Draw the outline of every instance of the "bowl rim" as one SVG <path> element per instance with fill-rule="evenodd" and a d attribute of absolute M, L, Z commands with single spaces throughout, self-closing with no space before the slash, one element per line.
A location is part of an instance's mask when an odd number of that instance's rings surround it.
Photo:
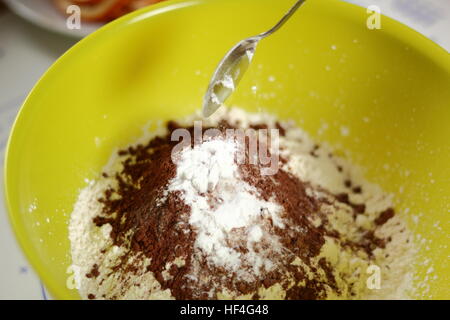
<path fill-rule="evenodd" d="M 103 26 L 96 31 L 79 41 L 61 56 L 47 69 L 36 83 L 22 104 L 11 128 L 5 151 L 4 162 L 4 197 L 7 214 L 14 233 L 21 249 L 28 261 L 48 290 L 52 298 L 59 299 L 64 299 L 68 298 L 61 288 L 61 284 L 53 279 L 46 270 L 37 253 L 33 248 L 31 239 L 27 235 L 26 230 L 19 219 L 20 215 L 13 210 L 13 203 L 10 184 L 14 176 L 10 171 L 11 155 L 19 124 L 24 117 L 24 110 L 33 98 L 36 92 L 59 65 L 63 64 L 91 41 L 95 41 L 105 33 L 127 27 L 127 26 L 167 12 L 187 7 L 199 5 L 214 1 L 230 1 L 228 0 L 171 0 L 157 3 L 128 14 Z M 446 50 L 417 31 L 387 16 L 383 16 L 383 20 L 390 21 L 388 28 L 383 30 L 387 35 L 396 37 L 397 41 L 403 40 L 429 58 L 432 62 L 436 63 L 450 75 L 450 59 Z M 360 6 L 339 0 L 327 0 L 329 6 L 341 5 L 350 8 L 358 7 L 358 10 L 365 10 Z"/>

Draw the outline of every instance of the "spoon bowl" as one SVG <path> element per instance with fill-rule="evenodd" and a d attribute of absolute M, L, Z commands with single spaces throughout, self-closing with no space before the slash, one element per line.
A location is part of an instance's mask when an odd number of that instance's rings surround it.
<path fill-rule="evenodd" d="M 220 63 L 213 76 L 206 93 L 203 104 L 203 114 L 206 118 L 213 114 L 232 93 L 236 88 L 244 74 L 248 68 L 252 60 L 258 43 L 262 38 L 258 36 L 242 40 L 231 49 L 225 56 Z"/>
<path fill-rule="evenodd" d="M 282 18 L 277 24 L 267 31 L 255 36 L 244 39 L 237 43 L 224 57 L 220 62 L 213 75 L 203 101 L 203 116 L 208 117 L 214 113 L 226 100 L 233 92 L 236 88 L 251 62 L 259 41 L 277 31 L 295 12 L 306 0 L 298 0 Z"/>

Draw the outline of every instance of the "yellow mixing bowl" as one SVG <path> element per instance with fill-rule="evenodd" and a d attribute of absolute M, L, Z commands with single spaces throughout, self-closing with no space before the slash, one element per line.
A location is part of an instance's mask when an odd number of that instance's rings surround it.
<path fill-rule="evenodd" d="M 16 121 L 10 138 L 6 160 L 6 198 L 12 224 L 23 250 L 53 296 L 62 299 L 79 298 L 76 290 L 71 289 L 70 257 L 67 225 L 78 191 L 86 185 L 86 179 L 95 179 L 115 147 L 125 146 L 140 136 L 144 125 L 189 114 L 200 107 L 207 84 L 216 64 L 227 50 L 239 40 L 266 30 L 276 22 L 294 1 L 288 0 L 193 0 L 165 2 L 129 15 L 110 24 L 80 42 L 55 63 L 38 83 L 25 102 Z M 381 30 L 369 30 L 366 26 L 367 13 L 365 9 L 335 0 L 309 0 L 280 31 L 260 43 L 253 63 L 230 102 L 250 110 L 268 110 L 284 118 L 293 118 L 314 137 L 348 151 L 348 157 L 367 168 L 367 177 L 395 195 L 397 210 L 410 220 L 412 229 L 423 237 L 422 252 L 431 262 L 417 265 L 420 281 L 426 284 L 418 293 L 417 298 L 449 298 L 450 252 L 448 247 L 450 200 L 450 59 L 447 52 L 412 30 L 386 17 L 381 17 Z"/>

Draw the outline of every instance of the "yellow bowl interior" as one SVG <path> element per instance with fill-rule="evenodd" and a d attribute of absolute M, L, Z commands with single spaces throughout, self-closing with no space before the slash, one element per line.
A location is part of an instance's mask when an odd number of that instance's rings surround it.
<path fill-rule="evenodd" d="M 144 125 L 189 114 L 199 108 L 211 74 L 224 53 L 238 40 L 265 30 L 275 23 L 293 2 L 288 0 L 193 0 L 189 1 L 171 1 L 150 7 L 113 22 L 79 43 L 55 63 L 38 83 L 27 99 L 16 121 L 8 146 L 5 172 L 6 198 L 12 224 L 23 250 L 54 297 L 63 299 L 78 298 L 77 292 L 66 287 L 71 275 L 67 270 L 71 262 L 67 227 L 70 214 L 80 189 L 86 185 L 85 179 L 95 179 L 115 147 L 124 146 L 140 136 Z M 427 276 L 430 265 L 418 264 L 420 278 L 428 283 L 430 290 L 420 290 L 417 297 L 450 298 L 448 286 L 450 273 L 448 244 L 450 201 L 450 90 L 450 60 L 447 52 L 410 29 L 386 17 L 381 18 L 382 30 L 369 30 L 366 26 L 367 13 L 365 9 L 335 0 L 315 0 L 307 2 L 282 30 L 260 43 L 252 65 L 229 103 L 252 111 L 267 110 L 284 118 L 293 118 L 314 137 L 347 151 L 350 158 L 367 169 L 367 177 L 395 195 L 397 211 L 411 219 L 411 228 L 426 239 L 423 252 L 433 265 L 435 272 Z M 420 215 L 419 224 L 412 223 L 412 215 Z M 341 135 L 342 130 L 348 131 L 349 135 Z M 251 89 L 257 87 L 256 95 Z"/>

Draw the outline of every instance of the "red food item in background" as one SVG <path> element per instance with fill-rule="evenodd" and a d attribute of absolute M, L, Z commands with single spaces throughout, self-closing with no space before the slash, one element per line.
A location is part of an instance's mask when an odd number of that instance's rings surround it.
<path fill-rule="evenodd" d="M 133 0 L 129 5 L 132 11 L 142 8 L 149 5 L 157 3 L 162 1 L 164 0 Z"/>
<path fill-rule="evenodd" d="M 113 12 L 119 8 L 124 6 L 128 4 L 131 0 L 103 0 L 95 2 L 91 2 L 83 4 L 72 0 L 54 0 L 57 7 L 65 14 L 67 7 L 73 5 L 77 5 L 80 7 L 81 15 L 81 19 L 84 21 L 107 21 L 107 17 Z"/>
<path fill-rule="evenodd" d="M 70 2 L 74 2 L 73 3 L 78 5 L 80 4 L 84 5 L 82 4 L 95 4 L 100 2 L 104 0 L 73 0 Z"/>
<path fill-rule="evenodd" d="M 106 20 L 113 20 L 126 14 L 133 11 L 140 9 L 149 5 L 157 3 L 162 1 L 164 0 L 130 0 L 127 5 L 120 7 L 119 7 L 110 13 L 108 19 Z"/>
<path fill-rule="evenodd" d="M 132 12 L 129 10 L 129 6 L 132 1 L 133 0 L 129 0 L 128 2 L 123 4 L 122 6 L 118 6 L 116 7 L 110 12 L 108 14 L 104 19 L 104 21 L 109 21 L 113 20 L 130 12 Z"/>
<path fill-rule="evenodd" d="M 60 11 L 65 15 L 67 7 L 71 5 L 76 5 L 80 7 L 81 15 L 81 20 L 86 21 L 106 22 L 115 19 L 132 11 L 161 1 L 163 0 L 53 0 Z"/>

